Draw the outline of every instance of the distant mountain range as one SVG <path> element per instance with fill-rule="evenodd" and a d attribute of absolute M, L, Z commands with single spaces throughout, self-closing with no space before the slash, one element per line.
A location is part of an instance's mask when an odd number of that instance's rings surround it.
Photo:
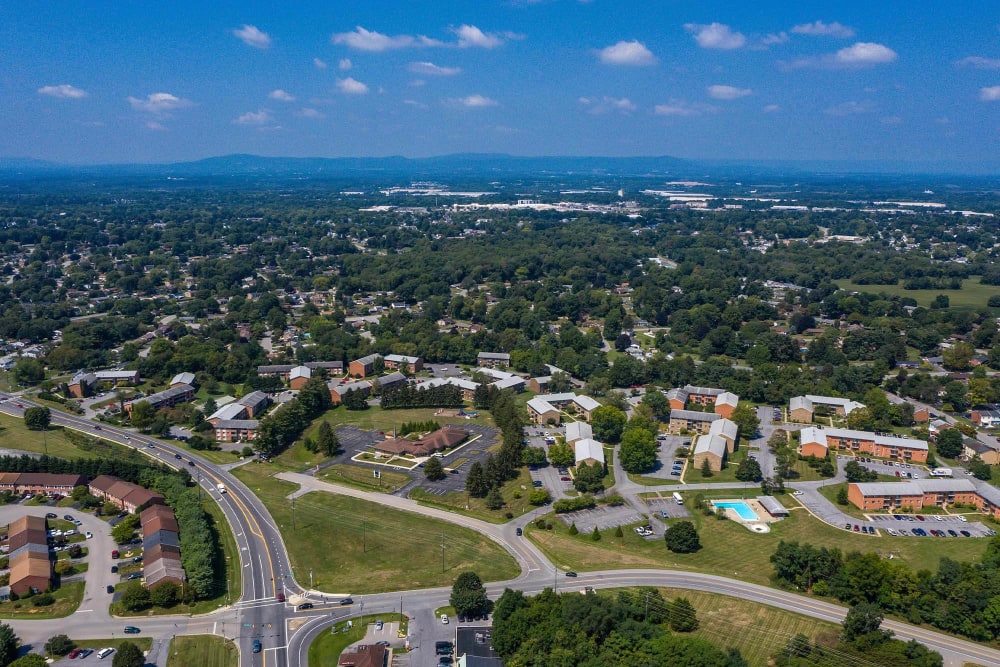
<path fill-rule="evenodd" d="M 860 162 L 856 161 L 690 160 L 667 156 L 630 157 L 558 156 L 529 157 L 490 153 L 461 153 L 423 158 L 409 158 L 400 156 L 323 158 L 268 157 L 246 154 L 236 154 L 185 162 L 145 164 L 72 165 L 28 158 L 0 158 L 0 174 L 25 177 L 32 174 L 109 176 L 122 175 L 186 178 L 261 178 L 331 178 L 363 175 L 419 178 L 449 177 L 586 176 L 620 176 L 666 178 L 744 178 L 753 175 L 819 175 L 962 174 L 996 176 L 1000 171 L 1000 163 L 961 165 L 950 163 L 916 163 L 881 161 Z"/>

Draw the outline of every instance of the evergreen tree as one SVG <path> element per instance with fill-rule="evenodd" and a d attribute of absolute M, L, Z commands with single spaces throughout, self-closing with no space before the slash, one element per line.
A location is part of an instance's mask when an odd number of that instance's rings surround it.
<path fill-rule="evenodd" d="M 699 625 L 696 615 L 695 609 L 687 599 L 679 597 L 675 599 L 671 605 L 669 625 L 671 629 L 677 632 L 691 632 L 697 629 Z"/>
<path fill-rule="evenodd" d="M 497 510 L 502 508 L 506 504 L 498 487 L 492 487 L 486 495 L 485 502 L 487 508 L 491 510 Z"/>
<path fill-rule="evenodd" d="M 337 437 L 329 423 L 324 420 L 320 425 L 317 433 L 316 444 L 316 449 L 327 456 L 333 456 L 339 450 L 339 442 Z"/>
<path fill-rule="evenodd" d="M 486 496 L 490 489 L 490 485 L 486 478 L 483 466 L 479 461 L 475 461 L 471 465 L 467 476 L 466 489 L 471 497 L 481 498 Z"/>
<path fill-rule="evenodd" d="M 435 456 L 431 456 L 426 462 L 424 466 L 424 473 L 426 478 L 430 481 L 438 481 L 446 477 L 445 471 L 440 459 Z"/>

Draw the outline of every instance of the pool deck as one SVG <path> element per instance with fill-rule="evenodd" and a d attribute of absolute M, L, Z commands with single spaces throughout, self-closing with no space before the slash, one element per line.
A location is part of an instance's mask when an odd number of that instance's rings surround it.
<path fill-rule="evenodd" d="M 713 499 L 711 502 L 714 508 L 717 503 L 745 503 L 756 515 L 756 520 L 747 520 L 742 518 L 734 508 L 724 508 L 727 518 L 739 523 L 752 532 L 759 533 L 766 533 L 770 532 L 770 524 L 780 520 L 780 517 L 772 517 L 764 508 L 759 501 L 753 498 L 734 498 L 730 499 Z"/>

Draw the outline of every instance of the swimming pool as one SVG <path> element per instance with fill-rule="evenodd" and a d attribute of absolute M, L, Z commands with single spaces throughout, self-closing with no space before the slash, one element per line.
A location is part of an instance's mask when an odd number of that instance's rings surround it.
<path fill-rule="evenodd" d="M 759 517 L 750 507 L 745 501 L 729 501 L 723 502 L 717 501 L 713 501 L 713 505 L 717 508 L 733 509 L 743 521 L 758 521 Z"/>

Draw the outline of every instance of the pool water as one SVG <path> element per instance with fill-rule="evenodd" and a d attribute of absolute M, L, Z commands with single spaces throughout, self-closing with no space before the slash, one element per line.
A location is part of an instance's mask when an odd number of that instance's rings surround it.
<path fill-rule="evenodd" d="M 713 505 L 718 508 L 733 509 L 743 521 L 757 521 L 760 519 L 745 501 L 735 501 L 733 502 L 713 502 Z"/>

